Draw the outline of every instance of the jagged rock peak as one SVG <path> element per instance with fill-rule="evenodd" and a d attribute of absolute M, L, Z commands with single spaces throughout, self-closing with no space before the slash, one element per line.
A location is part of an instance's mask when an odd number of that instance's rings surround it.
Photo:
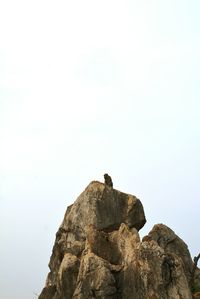
<path fill-rule="evenodd" d="M 189 284 L 192 261 L 187 246 L 174 232 L 164 225 L 156 225 L 149 234 L 140 241 L 139 231 L 146 221 L 142 204 L 135 196 L 123 193 L 107 185 L 93 180 L 73 204 L 67 208 L 63 221 L 57 233 L 55 242 L 49 264 L 50 271 L 47 277 L 46 284 L 38 299 L 154 299 L 193 299 Z"/>

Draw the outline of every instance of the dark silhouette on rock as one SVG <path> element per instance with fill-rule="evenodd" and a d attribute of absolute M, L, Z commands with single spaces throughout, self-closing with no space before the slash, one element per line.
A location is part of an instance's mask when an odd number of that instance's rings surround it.
<path fill-rule="evenodd" d="M 111 178 L 107 173 L 105 174 L 104 175 L 104 181 L 105 185 L 106 185 L 113 188 L 113 183 Z"/>
<path fill-rule="evenodd" d="M 193 265 L 191 274 L 191 278 L 190 285 L 192 290 L 195 291 L 196 287 L 198 287 L 198 291 L 200 291 L 200 279 L 198 279 L 196 278 L 200 276 L 200 272 L 197 266 L 198 262 L 200 258 L 200 252 L 198 255 L 194 257 L 193 261 Z"/>
<path fill-rule="evenodd" d="M 193 297 L 190 287 L 192 273 L 199 273 L 197 268 L 198 256 L 193 263 L 186 244 L 169 228 L 162 224 L 155 225 L 149 234 L 140 241 L 139 231 L 146 221 L 142 204 L 138 198 L 111 188 L 105 188 L 105 185 L 99 182 L 93 181 L 89 185 L 73 204 L 67 208 L 63 221 L 57 233 L 49 264 L 50 271 L 47 277 L 45 286 L 38 299 L 159 299 L 190 299 L 197 298 L 198 293 Z M 200 282 L 200 278 L 196 275 L 193 281 Z"/>

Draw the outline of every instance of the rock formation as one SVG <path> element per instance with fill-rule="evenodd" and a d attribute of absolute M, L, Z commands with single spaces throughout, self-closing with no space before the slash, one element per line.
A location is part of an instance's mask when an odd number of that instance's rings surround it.
<path fill-rule="evenodd" d="M 135 196 L 123 193 L 111 188 L 105 184 L 96 181 L 91 183 L 72 205 L 67 209 L 64 219 L 57 233 L 55 242 L 49 264 L 50 271 L 47 277 L 46 284 L 38 299 L 92 299 L 96 298 L 103 299 L 190 299 L 194 298 L 191 291 L 190 282 L 193 263 L 186 244 L 169 228 L 162 224 L 155 225 L 151 232 L 140 241 L 139 231 L 144 225 L 146 221 L 142 204 Z"/>

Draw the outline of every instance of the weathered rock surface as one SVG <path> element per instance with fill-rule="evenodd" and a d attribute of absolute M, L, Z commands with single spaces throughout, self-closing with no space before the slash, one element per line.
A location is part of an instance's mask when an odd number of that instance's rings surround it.
<path fill-rule="evenodd" d="M 120 192 L 101 183 L 93 181 L 78 198 L 75 202 L 70 208 L 67 212 L 62 223 L 61 228 L 65 230 L 69 230 L 77 235 L 80 239 L 85 240 L 85 229 L 90 223 L 99 230 L 111 231 L 118 229 L 121 223 L 126 223 L 130 227 L 134 227 L 139 230 L 143 227 L 146 221 L 144 214 L 143 207 L 141 203 L 135 196 L 127 194 Z"/>
<path fill-rule="evenodd" d="M 193 299 L 189 284 L 193 263 L 186 244 L 169 228 L 161 224 L 155 226 L 149 234 L 140 241 L 139 230 L 146 222 L 142 204 L 136 197 L 118 191 L 99 182 L 92 182 L 78 198 L 73 205 L 68 208 L 63 221 L 57 233 L 49 265 L 50 269 L 45 286 L 38 299 L 91 299 L 95 298 L 104 299 Z"/>
<path fill-rule="evenodd" d="M 191 278 L 191 274 L 193 266 L 193 263 L 188 247 L 183 240 L 176 235 L 170 228 L 165 225 L 161 224 L 158 224 L 153 227 L 154 228 L 150 231 L 149 236 L 158 243 L 158 245 L 164 249 L 166 253 L 173 253 L 180 257 L 181 258 L 185 274 L 188 280 L 188 282 Z"/>

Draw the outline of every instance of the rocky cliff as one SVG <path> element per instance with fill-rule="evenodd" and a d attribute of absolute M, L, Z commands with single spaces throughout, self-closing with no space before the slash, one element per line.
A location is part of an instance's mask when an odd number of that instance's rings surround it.
<path fill-rule="evenodd" d="M 142 204 L 135 196 L 123 193 L 96 181 L 91 183 L 72 205 L 67 209 L 64 219 L 57 233 L 55 242 L 49 264 L 50 271 L 47 277 L 46 284 L 38 299 L 91 299 L 95 298 L 108 299 L 190 299 L 194 298 L 191 292 L 191 279 L 193 263 L 186 244 L 169 228 L 162 224 L 155 225 L 148 235 L 141 240 L 138 232 L 144 225 L 146 221 Z"/>

